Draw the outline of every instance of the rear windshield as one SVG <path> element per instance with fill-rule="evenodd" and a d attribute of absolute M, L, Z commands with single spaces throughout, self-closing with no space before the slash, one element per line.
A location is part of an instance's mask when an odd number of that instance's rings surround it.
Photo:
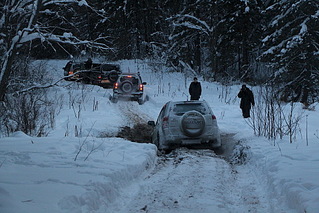
<path fill-rule="evenodd" d="M 190 111 L 195 110 L 201 113 L 202 114 L 207 114 L 208 112 L 208 111 L 204 105 L 200 103 L 196 104 L 175 104 L 174 109 L 173 107 L 173 112 L 178 115 L 181 115 L 185 113 L 186 112 Z"/>
<path fill-rule="evenodd" d="M 120 78 L 120 82 L 127 81 L 129 81 L 133 83 L 133 84 L 137 84 L 138 83 L 138 79 L 133 76 L 123 76 L 121 77 Z"/>

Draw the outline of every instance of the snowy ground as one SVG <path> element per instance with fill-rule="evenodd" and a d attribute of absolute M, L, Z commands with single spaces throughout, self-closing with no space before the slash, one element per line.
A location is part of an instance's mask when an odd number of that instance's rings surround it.
<path fill-rule="evenodd" d="M 203 89 L 202 98 L 210 104 L 217 117 L 220 128 L 224 136 L 224 143 L 234 143 L 240 141 L 240 145 L 245 148 L 247 159 L 244 164 L 229 164 L 233 155 L 219 155 L 207 150 L 179 150 L 167 156 L 157 157 L 155 145 L 135 143 L 114 137 L 120 127 L 150 120 L 155 120 L 163 104 L 170 100 L 187 100 L 187 88 L 192 80 L 179 73 L 154 73 L 146 64 L 136 61 L 121 61 L 121 66 L 124 71 L 141 72 L 150 100 L 143 105 L 133 102 L 120 101 L 116 104 L 111 103 L 108 98 L 113 90 L 72 82 L 61 82 L 59 87 L 53 88 L 63 102 L 62 107 L 55 123 L 55 129 L 51 131 L 48 137 L 41 138 L 31 137 L 19 132 L 7 137 L 0 138 L 0 212 L 7 213 L 62 212 L 148 212 L 152 213 L 177 212 L 229 212 L 240 213 L 248 212 L 315 213 L 319 211 L 319 143 L 317 122 L 319 115 L 317 111 L 304 111 L 298 132 L 293 143 L 289 143 L 289 138 L 275 141 L 270 141 L 262 137 L 255 137 L 247 121 L 241 117 L 237 95 L 240 86 L 225 87 L 218 84 L 201 81 Z M 49 61 L 48 66 L 57 80 L 63 76 L 63 67 L 67 61 Z M 296 109 L 302 111 L 301 106 Z M 232 147 L 226 144 L 226 148 Z"/>

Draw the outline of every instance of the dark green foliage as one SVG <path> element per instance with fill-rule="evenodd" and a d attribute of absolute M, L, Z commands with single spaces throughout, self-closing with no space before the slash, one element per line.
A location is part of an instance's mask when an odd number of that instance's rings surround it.
<path fill-rule="evenodd" d="M 273 84 L 277 85 L 279 84 L 281 99 L 285 101 L 299 101 L 308 105 L 318 100 L 319 64 L 319 2 L 315 0 L 310 0 L 306 1 L 300 0 L 292 1 L 276 1 L 266 12 L 266 14 L 276 14 L 270 21 L 267 29 L 265 38 L 263 41 L 263 53 L 260 57 L 262 61 L 269 62 L 274 69 L 279 71 L 274 73 Z"/>

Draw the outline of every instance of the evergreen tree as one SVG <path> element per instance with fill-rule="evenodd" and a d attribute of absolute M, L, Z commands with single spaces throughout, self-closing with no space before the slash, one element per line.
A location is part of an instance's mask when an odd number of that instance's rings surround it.
<path fill-rule="evenodd" d="M 147 0 L 125 1 L 120 1 L 112 0 L 104 3 L 103 9 L 105 10 L 108 15 L 108 20 L 104 29 L 99 28 L 101 33 L 107 29 L 108 36 L 111 38 L 112 47 L 116 49 L 115 53 L 114 58 L 118 59 L 127 58 L 142 58 L 147 57 L 150 53 L 149 46 L 148 44 L 151 40 L 151 36 L 156 30 L 157 25 L 156 20 L 159 15 L 158 12 L 157 1 Z"/>
<path fill-rule="evenodd" d="M 276 14 L 269 24 L 267 30 L 267 36 L 263 39 L 264 51 L 260 58 L 263 61 L 270 63 L 272 67 L 276 70 L 273 77 L 276 84 L 280 84 L 279 89 L 282 101 L 299 101 L 307 105 L 318 100 L 319 66 L 319 2 L 316 0 L 301 0 L 287 1 L 279 0 L 274 2 L 266 11 L 267 14 Z"/>
<path fill-rule="evenodd" d="M 252 78 L 253 72 L 253 68 L 249 65 L 255 62 L 253 53 L 259 44 L 262 22 L 260 12 L 261 1 L 224 1 L 220 0 L 214 1 L 204 0 L 202 1 L 187 1 L 184 8 L 171 19 L 173 28 L 171 37 L 173 53 L 190 65 L 195 71 L 200 72 L 201 68 L 206 66 L 215 77 L 240 78 L 246 81 Z"/>
<path fill-rule="evenodd" d="M 243 81 L 252 81 L 254 71 L 252 64 L 255 63 L 254 53 L 259 44 L 259 40 L 261 33 L 262 22 L 261 9 L 262 3 L 259 1 L 228 1 L 220 1 L 218 8 L 221 10 L 219 20 L 216 24 L 215 30 L 217 41 L 217 55 L 219 63 L 218 72 L 222 76 L 226 74 L 231 77 L 236 79 L 240 79 Z"/>
<path fill-rule="evenodd" d="M 170 20 L 172 28 L 170 39 L 170 48 L 168 49 L 170 56 L 170 58 L 175 66 L 181 65 L 183 67 L 188 67 L 192 69 L 195 73 L 201 73 L 204 52 L 205 46 L 208 43 L 211 36 L 212 30 L 206 21 L 207 16 L 204 15 L 209 15 L 209 8 L 211 8 L 209 1 L 181 1 L 179 12 L 173 16 Z"/>

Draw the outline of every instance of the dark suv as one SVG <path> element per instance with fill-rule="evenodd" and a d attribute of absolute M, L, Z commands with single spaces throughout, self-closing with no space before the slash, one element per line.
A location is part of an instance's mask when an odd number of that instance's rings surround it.
<path fill-rule="evenodd" d="M 139 73 L 124 73 L 119 76 L 119 77 L 113 87 L 113 96 L 111 96 L 111 101 L 116 104 L 119 99 L 138 101 L 140 105 L 144 103 L 146 100 L 146 96 L 144 92 L 144 85 L 146 85 L 146 82 L 143 82 Z"/>
<path fill-rule="evenodd" d="M 90 84 L 97 85 L 101 86 L 105 88 L 112 87 L 113 85 L 117 80 L 119 75 L 122 73 L 118 64 L 113 64 L 101 63 L 103 64 L 97 63 L 92 63 L 88 64 L 85 62 L 77 62 L 69 61 L 64 68 L 63 67 L 64 71 L 65 80 L 72 80 L 81 81 L 84 83 Z"/>
<path fill-rule="evenodd" d="M 78 72 L 85 69 L 84 64 L 83 62 L 79 62 L 69 61 L 65 66 L 63 69 L 64 69 L 64 74 L 65 78 L 64 79 L 68 81 L 72 81 L 79 80 L 80 78 L 78 74 L 75 74 Z"/>
<path fill-rule="evenodd" d="M 120 66 L 116 64 L 93 64 L 91 69 L 86 70 L 80 73 L 79 75 L 82 81 L 82 82 L 95 85 L 98 85 L 102 87 L 107 88 L 112 87 L 115 82 L 116 82 L 118 78 L 121 73 Z"/>

